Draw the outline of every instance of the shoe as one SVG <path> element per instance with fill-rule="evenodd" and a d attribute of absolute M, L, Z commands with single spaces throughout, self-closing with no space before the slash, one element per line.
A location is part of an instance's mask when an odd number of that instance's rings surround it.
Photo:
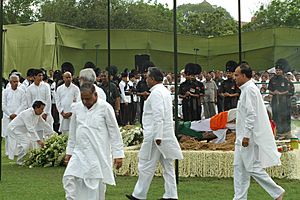
<path fill-rule="evenodd" d="M 141 200 L 139 199 L 134 197 L 134 196 L 126 194 L 125 196 L 130 200 Z"/>

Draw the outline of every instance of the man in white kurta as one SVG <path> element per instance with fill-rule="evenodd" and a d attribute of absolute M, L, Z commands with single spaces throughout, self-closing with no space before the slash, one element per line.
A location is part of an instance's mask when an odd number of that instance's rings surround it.
<path fill-rule="evenodd" d="M 25 110 L 26 106 L 26 102 L 25 93 L 19 86 L 18 88 L 19 81 L 19 77 L 16 75 L 11 75 L 10 78 L 10 83 L 11 87 L 6 88 L 3 92 L 2 99 L 2 108 L 3 112 L 2 127 L 2 135 L 5 139 L 5 147 L 6 155 L 8 155 L 8 150 L 7 131 L 7 127 L 10 122 L 22 111 Z"/>
<path fill-rule="evenodd" d="M 36 143 L 43 146 L 44 144 L 40 139 L 36 131 L 36 128 L 38 125 L 44 129 L 46 134 L 50 134 L 52 131 L 52 127 L 47 123 L 45 121 L 41 116 L 44 110 L 45 104 L 40 101 L 35 101 L 31 108 L 26 109 L 16 116 L 8 126 L 7 128 L 9 147 L 8 145 L 9 151 L 9 159 L 13 159 L 16 152 L 17 146 L 18 148 L 17 156 L 18 154 L 17 164 L 22 165 L 24 157 L 28 151 L 32 143 Z"/>
<path fill-rule="evenodd" d="M 64 84 L 58 87 L 55 96 L 56 102 L 56 106 L 59 113 L 60 123 L 59 131 L 63 133 L 64 134 L 68 134 L 69 130 L 69 126 L 72 113 L 71 111 L 71 107 L 72 103 L 74 103 L 80 101 L 80 93 L 79 89 L 76 85 L 72 83 L 72 74 L 69 72 L 65 72 L 63 75 Z"/>
<path fill-rule="evenodd" d="M 284 192 L 284 189 L 276 184 L 269 176 L 263 168 L 280 165 L 280 153 L 278 152 L 265 106 L 259 90 L 251 79 L 252 75 L 252 70 L 248 65 L 243 64 L 235 70 L 235 78 L 237 84 L 241 90 L 241 96 L 237 106 L 235 154 L 234 157 L 234 192 L 235 190 L 234 200 L 246 200 L 251 176 L 264 188 L 273 199 L 281 200 Z"/>
<path fill-rule="evenodd" d="M 121 167 L 124 155 L 122 138 L 119 129 L 112 106 L 105 101 L 98 98 L 93 83 L 84 83 L 80 88 L 82 102 L 79 102 L 73 105 L 73 110 L 71 118 L 68 145 L 67 145 L 65 162 L 68 164 L 63 177 L 63 184 L 66 194 L 66 200 L 105 200 L 105 184 L 115 185 L 114 176 L 112 166 L 112 158 L 117 169 Z"/>
<path fill-rule="evenodd" d="M 38 69 L 37 68 L 34 72 L 34 82 L 27 88 L 26 95 L 28 107 L 30 108 L 35 101 L 41 101 L 45 103 L 45 106 L 44 113 L 41 115 L 52 128 L 53 122 L 53 118 L 51 114 L 51 93 L 49 85 L 41 80 L 43 80 L 43 71 Z M 44 138 L 45 130 L 44 131 L 42 127 L 37 126 L 36 129 L 41 140 Z"/>
<path fill-rule="evenodd" d="M 144 139 L 139 154 L 139 161 L 138 165 L 139 177 L 134 189 L 132 195 L 126 195 L 127 198 L 132 200 L 147 199 L 148 190 L 155 172 L 158 161 L 162 164 L 163 170 L 163 175 L 165 182 L 165 192 L 162 199 L 178 199 L 177 189 L 175 177 L 175 172 L 173 164 L 175 159 L 183 159 L 182 153 L 174 132 L 172 108 L 172 98 L 167 88 L 162 84 L 163 76 L 159 69 L 154 67 L 148 69 L 147 79 L 146 80 L 151 92 L 144 104 L 143 121 L 143 131 Z"/>

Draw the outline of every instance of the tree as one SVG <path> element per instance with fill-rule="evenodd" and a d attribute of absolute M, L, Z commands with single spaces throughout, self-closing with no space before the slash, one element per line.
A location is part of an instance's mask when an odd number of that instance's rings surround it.
<path fill-rule="evenodd" d="M 179 24 L 180 32 L 184 33 L 195 34 L 202 36 L 216 36 L 232 34 L 237 32 L 237 23 L 225 9 L 221 7 L 212 6 L 212 5 L 205 1 L 197 5 L 189 4 L 183 5 L 179 7 Z"/>
<path fill-rule="evenodd" d="M 80 17 L 80 15 L 78 11 L 78 4 L 76 0 L 46 0 L 41 4 L 39 12 L 39 21 L 42 21 L 57 22 L 75 26 L 79 25 Z"/>
<path fill-rule="evenodd" d="M 300 27 L 300 0 L 273 0 L 268 6 L 261 5 L 259 9 L 255 14 L 252 21 L 244 26 L 243 25 L 243 30 L 249 31 L 263 28 L 274 27 L 280 27 L 284 26 L 295 27 Z"/>
<path fill-rule="evenodd" d="M 37 14 L 35 8 L 38 6 L 39 2 L 38 0 L 6 0 L 5 2 L 4 0 L 3 13 L 4 18 L 3 20 L 4 24 L 10 24 L 25 23 L 35 21 L 37 18 Z"/>

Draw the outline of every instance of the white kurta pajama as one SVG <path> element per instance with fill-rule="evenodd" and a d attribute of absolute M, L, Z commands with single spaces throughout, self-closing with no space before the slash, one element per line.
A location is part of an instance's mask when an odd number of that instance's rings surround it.
<path fill-rule="evenodd" d="M 236 137 L 234 161 L 234 189 L 235 191 L 234 200 L 247 200 L 247 194 L 250 183 L 250 175 L 275 199 L 279 197 L 284 191 L 284 189 L 277 185 L 269 176 L 263 168 L 280 165 L 280 153 L 278 152 L 265 106 L 259 90 L 255 84 L 250 80 L 241 86 L 241 95 L 238 103 L 237 110 Z M 242 147 L 242 141 L 244 137 L 249 138 L 249 147 Z"/>
<path fill-rule="evenodd" d="M 10 119 L 10 115 L 14 114 L 18 115 L 21 111 L 25 110 L 27 105 L 26 104 L 25 92 L 23 90 L 18 87 L 16 90 L 12 90 L 10 86 L 3 91 L 2 100 L 3 119 L 2 120 L 2 137 L 4 137 L 6 141 L 5 146 L 7 156 L 8 154 L 8 144 L 9 146 L 7 139 L 7 128 L 8 124 L 13 120 Z"/>
<path fill-rule="evenodd" d="M 178 142 L 175 136 L 173 124 L 172 98 L 169 91 L 161 84 L 157 84 L 150 89 L 151 92 L 144 104 L 143 121 L 143 130 L 144 139 L 139 154 L 139 164 L 138 162 L 139 177 L 132 194 L 135 197 L 139 199 L 146 199 L 148 190 L 156 169 L 157 162 L 160 161 L 163 168 L 163 175 L 165 182 L 165 192 L 162 198 L 170 198 L 177 199 L 178 197 L 173 163 L 175 159 L 184 159 Z M 162 143 L 158 146 L 155 141 L 159 139 Z"/>
<path fill-rule="evenodd" d="M 78 87 L 72 83 L 67 88 L 65 84 L 64 84 L 58 87 L 55 96 L 56 106 L 59 113 L 60 123 L 59 131 L 63 133 L 68 133 L 69 131 L 69 126 L 71 117 L 67 119 L 63 118 L 64 117 L 60 114 L 63 112 L 68 113 L 66 112 L 71 112 L 71 107 L 72 103 L 78 102 L 81 100 L 80 95 L 80 91 Z"/>
<path fill-rule="evenodd" d="M 33 83 L 27 88 L 26 95 L 28 107 L 29 109 L 33 104 L 34 102 L 38 100 L 43 102 L 44 103 L 45 103 L 44 113 L 48 114 L 47 115 L 46 123 L 47 122 L 52 128 L 53 124 L 53 118 L 51 114 L 51 105 L 52 107 L 51 100 L 51 93 L 49 84 L 44 82 L 41 82 L 39 86 L 38 86 Z M 36 129 L 41 140 L 42 139 L 43 141 L 45 131 L 44 131 L 42 127 L 37 126 Z"/>
<path fill-rule="evenodd" d="M 112 158 L 124 158 L 123 144 L 122 139 L 113 109 L 110 104 L 103 100 L 99 99 L 89 110 L 80 102 L 73 105 L 73 110 L 71 118 L 68 145 L 65 153 L 72 156 L 68 164 L 63 177 L 63 183 L 66 194 L 66 200 L 105 200 L 105 184 L 115 185 L 115 181 L 112 167 Z"/>
<path fill-rule="evenodd" d="M 42 115 L 36 115 L 34 109 L 32 108 L 28 108 L 20 113 L 17 117 L 12 120 L 9 124 L 7 128 L 8 134 L 9 152 L 8 157 L 9 155 L 9 159 L 14 159 L 14 155 L 17 147 L 18 145 L 19 150 L 17 154 L 18 154 L 17 164 L 21 164 L 23 163 L 23 159 L 30 147 L 31 143 L 35 143 L 36 141 L 40 139 L 36 131 L 36 127 L 38 126 L 42 127 L 45 131 L 45 133 L 49 134 L 52 133 L 52 127 L 47 123 L 45 121 L 41 116 Z"/>

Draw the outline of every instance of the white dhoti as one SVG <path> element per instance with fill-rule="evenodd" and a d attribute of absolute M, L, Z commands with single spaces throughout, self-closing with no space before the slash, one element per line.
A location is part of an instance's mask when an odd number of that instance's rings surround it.
<path fill-rule="evenodd" d="M 16 131 L 12 131 L 8 129 L 7 128 L 8 137 L 7 135 L 8 151 L 8 155 L 9 159 L 13 160 L 14 158 L 14 156 L 17 152 L 17 164 L 21 165 L 23 164 L 23 160 L 28 151 L 30 147 L 31 142 L 30 139 L 27 134 L 22 132 Z"/>
<path fill-rule="evenodd" d="M 157 145 L 153 145 L 151 154 L 151 158 L 150 160 L 144 159 L 139 158 L 138 167 L 139 175 L 138 180 L 135 186 L 134 190 L 132 194 L 133 196 L 139 199 L 147 199 L 147 195 L 152 179 L 154 175 L 158 160 L 161 164 L 163 168 L 163 176 L 165 183 L 164 185 L 165 191 L 163 198 L 169 199 L 170 198 L 174 199 L 178 199 L 176 180 L 175 175 L 174 164 L 174 160 L 170 159 L 164 159 L 162 155 L 156 146 Z"/>
<path fill-rule="evenodd" d="M 278 198 L 284 191 L 284 189 L 275 183 L 267 173 L 261 166 L 261 164 L 258 158 L 258 153 L 259 149 L 258 149 L 257 145 L 250 145 L 246 148 L 236 145 L 235 149 L 234 176 L 234 190 L 235 194 L 233 200 L 247 200 L 248 189 L 250 185 L 250 177 L 252 176 L 259 185 L 263 187 L 266 192 L 274 199 Z M 246 166 L 250 163 L 247 162 L 254 156 L 253 164 L 249 167 Z M 248 153 L 252 153 L 251 152 L 255 153 L 251 156 L 248 156 Z"/>
<path fill-rule="evenodd" d="M 102 182 L 102 179 L 84 179 L 73 176 L 68 175 L 63 177 L 63 185 L 66 195 L 66 200 L 105 200 L 106 185 Z"/>

